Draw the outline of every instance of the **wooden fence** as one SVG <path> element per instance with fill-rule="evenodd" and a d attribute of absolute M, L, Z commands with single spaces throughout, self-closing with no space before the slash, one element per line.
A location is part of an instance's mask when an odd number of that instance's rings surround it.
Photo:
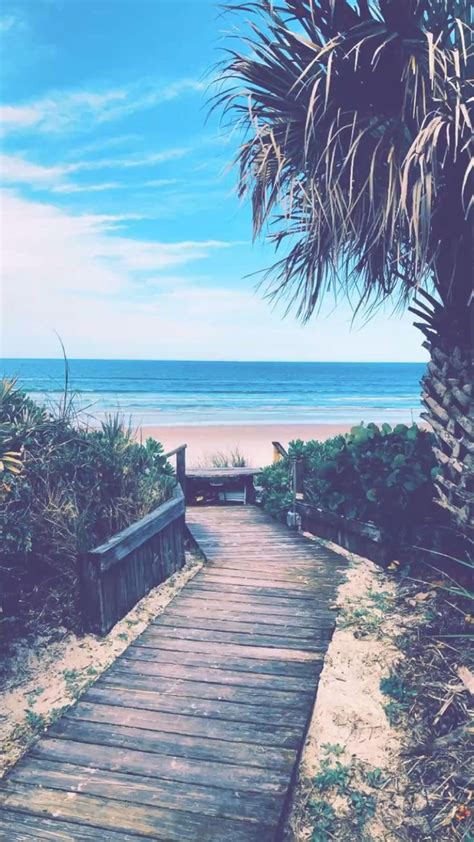
<path fill-rule="evenodd" d="M 82 561 L 82 577 L 83 613 L 87 629 L 104 635 L 152 588 L 166 580 L 170 575 L 181 568 L 184 563 L 185 497 L 179 482 L 171 499 L 131 526 L 118 533 L 105 543 L 89 552 Z"/>

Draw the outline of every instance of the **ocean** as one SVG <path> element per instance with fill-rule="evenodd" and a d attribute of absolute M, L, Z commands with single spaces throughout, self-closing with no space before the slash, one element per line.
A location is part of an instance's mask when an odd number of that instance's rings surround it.
<path fill-rule="evenodd" d="M 71 389 L 76 395 L 77 408 L 90 418 L 102 418 L 106 413 L 121 412 L 136 425 L 172 426 L 176 425 L 306 423 L 410 422 L 418 420 L 421 409 L 419 381 L 424 369 L 424 363 L 239 362 L 102 360 L 71 359 L 69 363 Z M 58 359 L 4 359 L 0 364 L 1 376 L 17 377 L 20 385 L 36 400 L 47 403 L 60 401 L 64 383 L 64 362 Z"/>

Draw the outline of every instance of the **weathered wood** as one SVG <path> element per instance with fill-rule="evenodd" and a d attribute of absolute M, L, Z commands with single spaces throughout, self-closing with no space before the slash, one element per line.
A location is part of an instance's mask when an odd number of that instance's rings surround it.
<path fill-rule="evenodd" d="M 394 554 L 393 546 L 384 541 L 381 531 L 375 524 L 359 522 L 325 510 L 299 500 L 296 505 L 296 509 L 302 520 L 302 528 L 307 531 L 319 537 L 333 541 L 351 552 L 357 553 L 367 557 L 378 563 L 385 565 L 393 560 Z"/>
<path fill-rule="evenodd" d="M 220 480 L 238 478 L 252 478 L 260 472 L 260 468 L 244 467 L 228 467 L 224 468 L 195 468 L 187 470 L 187 476 L 194 479 L 203 479 Z"/>
<path fill-rule="evenodd" d="M 327 606 L 334 598 L 341 558 L 270 520 L 255 508 L 216 508 L 189 512 L 189 526 L 195 540 L 202 542 L 209 563 L 60 720 L 44 735 L 0 785 L 0 832 L 7 839 L 125 840 L 137 839 L 251 842 L 275 842 L 311 711 L 325 650 L 334 624 L 334 614 Z M 180 547 L 172 521 L 132 552 L 138 563 L 136 574 L 146 579 L 156 553 L 168 569 Z M 129 564 L 127 555 L 102 568 L 95 564 L 96 601 L 101 611 L 112 591 L 103 591 L 102 582 Z"/>
<path fill-rule="evenodd" d="M 167 696 L 182 696 L 192 700 L 198 699 L 236 702 L 252 706 L 285 707 L 291 706 L 296 710 L 307 710 L 308 704 L 308 697 L 295 692 L 280 691 L 230 686 L 208 682 L 200 682 L 183 679 L 179 680 L 161 677 L 156 674 L 148 675 L 138 674 L 127 667 L 108 671 L 102 680 L 106 686 L 115 687 L 124 687 L 148 691 Z M 224 714 L 227 708 L 223 707 Z"/>
<path fill-rule="evenodd" d="M 216 582 L 211 577 L 203 578 L 199 578 L 188 590 L 189 594 L 199 590 L 208 591 L 237 595 L 258 596 L 265 597 L 270 600 L 274 599 L 284 599 L 293 604 L 313 604 L 315 598 L 304 588 L 297 589 L 285 587 L 285 584 L 280 587 L 273 586 L 268 584 L 268 580 L 255 580 L 252 586 L 243 583 L 248 581 L 243 573 L 241 578 L 229 581 L 229 578 L 222 578 Z"/>
<path fill-rule="evenodd" d="M 255 659 L 266 660 L 268 667 L 271 661 L 284 662 L 283 670 L 296 670 L 301 671 L 310 669 L 311 660 L 308 652 L 290 647 L 275 647 L 275 640 L 262 646 L 245 644 L 232 644 L 225 642 L 189 639 L 182 639 L 175 637 L 169 637 L 163 634 L 152 636 L 148 633 L 147 637 L 141 637 L 139 645 L 151 648 L 170 650 L 174 652 L 201 653 L 210 657 L 214 655 L 223 659 L 234 656 L 246 658 L 250 660 Z M 324 645 L 320 648 L 324 652 Z M 328 629 L 328 639 L 330 634 Z"/>
<path fill-rule="evenodd" d="M 177 782 L 206 785 L 216 784 L 215 763 L 205 760 L 184 757 L 118 747 L 104 744 L 103 738 L 95 743 L 47 737 L 31 749 L 34 757 L 75 763 L 79 765 L 90 765 L 112 771 L 125 771 Z M 280 770 L 223 763 L 219 767 L 220 774 L 217 782 L 220 787 L 232 788 L 242 791 L 261 791 L 278 794 L 285 788 L 286 774 Z"/>
<path fill-rule="evenodd" d="M 159 643 L 165 639 L 179 639 L 180 644 L 188 642 L 202 642 L 214 644 L 242 645 L 252 649 L 265 647 L 274 648 L 280 653 L 294 651 L 304 656 L 307 652 L 320 651 L 320 640 L 327 640 L 327 634 L 325 629 L 319 629 L 309 637 L 302 639 L 280 635 L 260 634 L 247 629 L 244 633 L 209 630 L 198 628 L 183 627 L 179 628 L 162 625 L 158 626 L 152 626 L 143 634 L 142 641 L 144 645 L 155 642 Z"/>
<path fill-rule="evenodd" d="M 120 619 L 153 587 L 163 582 L 184 564 L 184 518 L 185 506 L 183 493 L 179 485 L 175 490 L 171 499 L 139 521 L 111 538 L 108 542 L 89 552 L 83 560 L 82 571 L 83 612 L 87 629 L 104 635 Z"/>
<path fill-rule="evenodd" d="M 167 526 L 185 513 L 184 497 L 180 489 L 175 488 L 172 498 L 138 521 L 115 535 L 105 543 L 90 551 L 90 556 L 97 560 L 100 571 L 105 571 L 127 556 L 161 531 Z"/>
<path fill-rule="evenodd" d="M 37 842 L 37 840 L 55 840 L 55 842 L 87 842 L 98 839 L 101 832 L 97 827 L 61 821 L 56 818 L 51 819 L 42 814 L 29 813 L 6 809 L 0 809 L 0 838 L 6 842 Z M 107 842 L 137 842 L 137 835 L 109 829 L 106 836 Z"/>
<path fill-rule="evenodd" d="M 215 719 L 255 724 L 272 724 L 280 726 L 290 726 L 301 725 L 305 720 L 305 714 L 298 711 L 286 708 L 266 708 L 233 702 L 197 698 L 189 699 L 185 697 L 171 696 L 151 691 L 141 691 L 133 686 L 134 682 L 131 678 L 127 688 L 121 687 L 112 687 L 98 683 L 85 694 L 84 699 L 90 702 L 102 703 L 168 713 L 193 716 L 202 716 L 208 719 Z"/>
<path fill-rule="evenodd" d="M 67 792 L 22 784 L 17 782 L 7 785 L 0 793 L 0 804 L 11 810 L 27 811 L 31 814 L 51 816 L 62 821 L 68 821 L 96 828 L 99 839 L 99 828 L 114 832 L 121 831 L 156 840 L 205 840 L 209 842 L 249 842 L 272 839 L 271 829 L 262 825 L 247 821 L 235 821 L 220 817 L 201 816 L 198 812 L 176 811 L 149 805 L 145 807 L 94 796 L 75 793 L 73 797 Z"/>
<path fill-rule="evenodd" d="M 198 808 L 201 815 L 222 816 L 238 819 L 242 817 L 256 821 L 271 822 L 278 802 L 278 796 L 264 793 L 242 792 L 238 790 L 179 783 L 139 774 L 129 774 L 101 769 L 99 776 L 96 768 L 35 758 L 31 758 L 27 765 L 20 763 L 12 772 L 9 779 L 56 789 L 61 789 L 71 793 L 78 792 L 145 805 L 151 805 L 188 810 L 192 812 Z"/>
<path fill-rule="evenodd" d="M 251 635 L 257 634 L 281 636 L 283 635 L 287 638 L 304 639 L 310 639 L 318 626 L 314 623 L 312 627 L 302 627 L 298 624 L 289 626 L 285 621 L 278 623 L 263 622 L 259 615 L 259 622 L 255 623 L 255 615 L 250 614 L 244 615 L 244 620 L 240 619 L 242 615 L 233 615 L 233 621 L 227 620 L 222 617 L 210 617 L 208 612 L 197 614 L 191 612 L 185 616 L 168 613 L 154 621 L 152 625 L 165 626 L 176 630 L 193 628 L 202 630 L 244 633 Z"/>
<path fill-rule="evenodd" d="M 295 748 L 299 746 L 300 729 L 292 726 L 272 726 L 268 724 L 257 724 L 207 718 L 203 716 L 169 713 L 122 705 L 107 704 L 102 696 L 97 702 L 82 702 L 67 712 L 66 717 L 106 723 L 114 723 L 171 733 L 209 739 L 219 739 L 268 746 L 285 748 Z"/>
<path fill-rule="evenodd" d="M 99 745 L 123 748 L 192 759 L 224 763 L 232 763 L 243 766 L 254 766 L 266 769 L 273 769 L 286 774 L 291 770 L 296 758 L 295 750 L 253 744 L 255 748 L 250 752 L 248 743 L 195 736 L 189 736 L 107 722 L 101 723 L 63 718 L 50 732 L 51 737 Z"/>
<path fill-rule="evenodd" d="M 227 652 L 191 651 L 184 649 L 180 651 L 172 646 L 162 648 L 141 646 L 137 643 L 129 653 L 129 657 L 144 659 L 151 659 L 158 663 L 207 667 L 218 670 L 223 669 L 229 669 L 247 674 L 254 673 L 265 675 L 312 679 L 319 675 L 323 656 L 314 656 L 314 660 L 301 662 L 269 659 L 265 658 L 249 657 L 247 649 L 243 656 L 231 654 Z"/>
<path fill-rule="evenodd" d="M 268 615 L 288 615 L 295 618 L 312 618 L 317 616 L 320 604 L 326 603 L 314 600 L 307 602 L 301 601 L 297 602 L 293 599 L 277 598 L 269 598 L 265 596 L 234 593 L 223 595 L 213 590 L 201 588 L 191 588 L 189 583 L 187 589 L 174 604 L 176 610 L 185 610 L 189 606 L 201 611 L 214 610 L 228 611 L 232 613 L 240 611 L 257 612 L 259 616 Z"/>
<path fill-rule="evenodd" d="M 314 677 L 298 677 L 268 673 L 261 673 L 237 668 L 232 669 L 220 668 L 211 665 L 205 666 L 200 666 L 193 662 L 177 663 L 166 663 L 166 652 L 156 652 L 145 649 L 140 651 L 127 652 L 120 659 L 119 663 L 125 662 L 131 673 L 153 674 L 173 678 L 186 678 L 191 681 L 205 681 L 212 684 L 222 684 L 228 686 L 286 690 L 293 690 L 312 693 L 314 686 Z M 322 658 L 318 667 L 322 668 Z"/>

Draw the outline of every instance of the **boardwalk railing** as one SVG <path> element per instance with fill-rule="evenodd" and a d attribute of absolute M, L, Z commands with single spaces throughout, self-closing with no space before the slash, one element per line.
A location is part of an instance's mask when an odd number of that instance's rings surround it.
<path fill-rule="evenodd" d="M 186 451 L 187 445 L 183 444 L 164 454 L 164 458 L 168 459 L 174 455 L 176 458 L 176 478 L 181 487 L 185 496 L 186 493 Z"/>
<path fill-rule="evenodd" d="M 185 498 L 179 482 L 172 498 L 137 522 L 115 535 L 105 543 L 87 553 L 82 562 L 82 581 L 83 613 L 87 629 L 104 635 L 152 588 L 166 580 L 170 575 L 181 568 L 185 562 L 184 545 Z"/>

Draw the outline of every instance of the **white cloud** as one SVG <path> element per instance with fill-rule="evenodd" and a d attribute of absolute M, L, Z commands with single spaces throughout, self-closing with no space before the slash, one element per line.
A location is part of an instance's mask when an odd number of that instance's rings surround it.
<path fill-rule="evenodd" d="M 55 166 L 44 166 L 30 162 L 25 159 L 18 156 L 8 155 L 0 155 L 0 172 L 4 181 L 8 183 L 18 183 L 34 185 L 38 184 L 42 186 L 53 184 L 62 179 L 67 174 L 76 170 L 78 165 L 71 164 Z"/>
<path fill-rule="evenodd" d="M 0 108 L 0 119 L 3 124 L 3 131 L 24 131 L 29 129 L 49 133 L 57 133 L 71 131 L 79 127 L 83 130 L 89 126 L 116 120 L 141 110 L 148 109 L 190 93 L 201 92 L 205 87 L 204 83 L 188 78 L 164 84 L 157 81 L 145 81 L 123 88 L 118 88 L 105 91 L 55 91 L 33 102 L 20 104 L 6 104 Z"/>
<path fill-rule="evenodd" d="M 76 170 L 98 170 L 106 168 L 131 168 L 149 166 L 179 159 L 183 157 L 190 151 L 190 147 L 176 147 L 158 152 L 141 155 L 85 161 L 73 165 Z"/>
<path fill-rule="evenodd" d="M 156 179 L 150 180 L 145 182 L 143 186 L 148 187 L 163 187 L 168 186 L 175 185 L 183 181 L 179 179 L 169 179 L 163 178 L 165 179 Z"/>
<path fill-rule="evenodd" d="M 94 171 L 105 169 L 124 169 L 145 167 L 157 165 L 184 157 L 189 150 L 180 147 L 140 156 L 130 156 L 123 158 L 114 158 L 68 163 L 50 166 L 35 163 L 16 155 L 0 155 L 0 173 L 4 182 L 8 184 L 25 184 L 33 187 L 50 188 L 55 192 L 68 193 L 106 190 L 126 186 L 116 182 L 106 182 L 93 185 L 70 183 L 65 178 L 72 173 Z M 175 180 L 163 180 L 162 183 L 175 183 Z M 152 182 L 153 186 L 158 186 L 160 181 Z"/>
<path fill-rule="evenodd" d="M 32 354 L 40 354 L 44 344 L 51 343 L 54 330 L 58 330 L 66 339 L 92 349 L 95 339 L 101 337 L 97 313 L 104 319 L 103 329 L 110 339 L 112 333 L 116 342 L 129 341 L 131 349 L 140 336 L 139 326 L 135 325 L 136 335 L 120 336 L 115 331 L 124 314 L 138 306 L 147 289 L 152 296 L 186 281 L 184 276 L 177 276 L 175 270 L 205 259 L 213 250 L 225 248 L 230 244 L 216 240 L 167 243 L 135 240 L 117 232 L 128 216 L 93 215 L 73 216 L 53 206 L 24 200 L 7 190 L 2 195 L 2 278 L 5 355 L 21 354 L 27 345 Z"/>
<path fill-rule="evenodd" d="M 225 278 L 234 277 L 234 288 L 219 288 L 206 271 L 206 257 L 236 244 L 213 240 L 164 243 L 131 239 L 120 230 L 127 216 L 93 215 L 75 217 L 51 205 L 25 200 L 5 190 L 2 211 L 2 279 L 3 355 L 8 356 L 56 356 L 58 351 L 55 330 L 60 333 L 70 357 L 280 359 L 372 359 L 379 357 L 382 347 L 385 359 L 399 359 L 402 346 L 405 360 L 420 358 L 418 334 L 405 323 L 391 322 L 395 338 L 390 348 L 387 342 L 387 318 L 372 321 L 364 330 L 350 333 L 347 314 L 343 308 L 325 320 L 324 315 L 304 329 L 291 319 L 284 321 L 233 270 L 237 252 L 229 251 Z M 194 274 L 194 266 L 199 266 L 200 276 Z"/>
<path fill-rule="evenodd" d="M 52 188 L 53 192 L 58 193 L 65 194 L 82 193 L 101 192 L 118 189 L 121 189 L 128 186 L 117 182 L 106 182 L 102 183 L 81 185 L 72 183 L 66 183 L 57 185 Z"/>

